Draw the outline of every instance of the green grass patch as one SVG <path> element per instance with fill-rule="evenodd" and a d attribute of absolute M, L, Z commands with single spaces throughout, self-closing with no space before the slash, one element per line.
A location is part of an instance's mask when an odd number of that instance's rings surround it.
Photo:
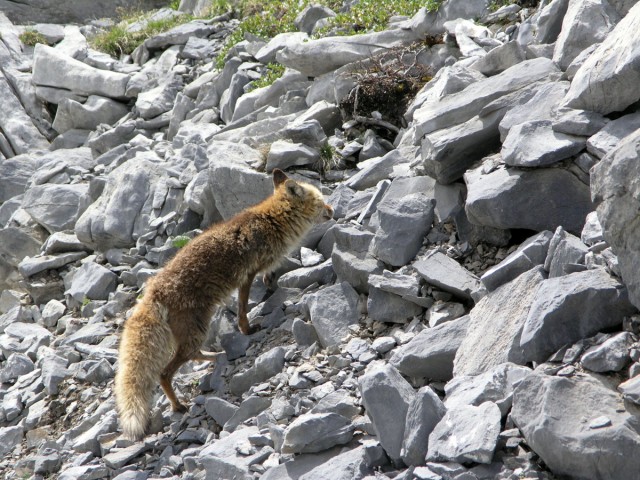
<path fill-rule="evenodd" d="M 271 85 L 284 74 L 285 68 L 284 66 L 275 62 L 267 64 L 265 69 L 260 78 L 251 82 L 249 87 L 249 91 L 264 87 L 270 86 Z"/>
<path fill-rule="evenodd" d="M 20 41 L 25 45 L 30 46 L 34 46 L 39 43 L 47 44 L 45 37 L 39 32 L 35 30 L 31 29 L 27 29 L 19 35 Z"/>
<path fill-rule="evenodd" d="M 506 6 L 510 5 L 517 2 L 514 0 L 492 0 L 488 5 L 488 9 L 492 12 L 494 12 L 503 7 Z"/>
<path fill-rule="evenodd" d="M 90 44 L 95 49 L 111 55 L 117 58 L 121 55 L 125 55 L 130 54 L 147 39 L 154 36 L 169 30 L 174 27 L 191 21 L 193 17 L 189 15 L 185 15 L 173 16 L 168 18 L 148 21 L 143 28 L 137 31 L 131 31 L 127 28 L 135 22 L 142 21 L 148 17 L 139 13 L 134 13 L 128 15 L 115 25 L 90 39 Z"/>

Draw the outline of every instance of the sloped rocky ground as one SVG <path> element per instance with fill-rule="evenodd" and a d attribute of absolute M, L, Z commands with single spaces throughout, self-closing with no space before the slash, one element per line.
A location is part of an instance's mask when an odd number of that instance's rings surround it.
<path fill-rule="evenodd" d="M 264 39 L 248 38 L 232 50 L 221 72 L 213 60 L 237 22 L 226 17 L 192 21 L 146 41 L 133 55 L 119 60 L 89 49 L 86 39 L 98 27 L 35 25 L 49 45 L 24 46 L 18 38 L 22 28 L 0 14 L 0 291 L 0 476 L 7 479 L 357 479 L 630 479 L 639 476 L 640 345 L 639 111 L 640 8 L 634 1 L 555 0 L 524 8 L 514 3 L 491 13 L 487 0 L 447 0 L 435 14 L 422 10 L 411 18 L 395 18 L 384 32 L 318 39 L 308 37 L 319 18 L 313 7 L 299 17 L 300 32 Z M 175 378 L 180 393 L 192 403 L 187 414 L 172 414 L 163 395 L 157 395 L 150 435 L 137 444 L 120 439 L 112 391 L 119 331 L 147 279 L 199 230 L 264 198 L 272 188 L 268 173 L 276 167 L 320 186 L 335 209 L 335 220 L 315 229 L 274 275 L 272 290 L 257 279 L 251 294 L 251 320 L 263 329 L 247 338 L 236 331 L 234 298 L 213 317 L 208 348 L 227 352 L 216 364 L 187 364 Z M 367 97 L 360 105 L 380 105 L 381 111 L 357 109 L 380 71 L 395 71 L 406 80 L 419 69 L 433 75 L 399 117 L 383 98 Z M 285 74 L 268 87 L 248 88 L 274 60 L 286 66 Z"/>

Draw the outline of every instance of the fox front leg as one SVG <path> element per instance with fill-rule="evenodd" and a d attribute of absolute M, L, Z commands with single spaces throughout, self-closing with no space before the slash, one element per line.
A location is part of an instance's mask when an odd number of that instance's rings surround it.
<path fill-rule="evenodd" d="M 238 308 L 238 326 L 241 332 L 247 336 L 256 332 L 261 328 L 258 326 L 250 326 L 247 316 L 248 310 L 248 302 L 251 285 L 256 274 L 250 274 L 239 289 Z"/>

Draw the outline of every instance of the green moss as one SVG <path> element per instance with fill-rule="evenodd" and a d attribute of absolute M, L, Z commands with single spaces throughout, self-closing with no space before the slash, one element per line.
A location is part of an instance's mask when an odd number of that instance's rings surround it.
<path fill-rule="evenodd" d="M 517 2 L 515 1 L 517 0 L 493 0 L 488 4 L 488 9 L 492 12 L 494 12 L 501 8 L 501 7 L 510 5 Z"/>
<path fill-rule="evenodd" d="M 24 45 L 33 46 L 39 43 L 47 44 L 45 37 L 39 32 L 35 30 L 31 29 L 27 29 L 19 35 L 19 39 Z"/>
<path fill-rule="evenodd" d="M 285 68 L 284 66 L 278 63 L 272 62 L 267 65 L 262 75 L 259 79 L 252 81 L 249 90 L 254 90 L 259 88 L 266 87 L 271 85 L 284 74 Z"/>
<path fill-rule="evenodd" d="M 191 239 L 192 238 L 182 235 L 178 236 L 177 236 L 172 239 L 172 245 L 177 248 L 181 248 L 188 244 Z"/>

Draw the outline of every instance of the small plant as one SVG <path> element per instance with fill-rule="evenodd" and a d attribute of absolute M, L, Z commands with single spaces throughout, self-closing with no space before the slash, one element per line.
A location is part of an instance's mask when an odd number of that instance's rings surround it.
<path fill-rule="evenodd" d="M 191 239 L 190 237 L 183 235 L 179 235 L 181 236 L 177 236 L 172 239 L 172 243 L 173 247 L 177 248 L 181 248 L 188 244 Z"/>
<path fill-rule="evenodd" d="M 22 32 L 19 36 L 20 41 L 25 45 L 30 46 L 34 46 L 39 43 L 47 44 L 46 40 L 43 34 L 35 30 L 31 29 L 27 29 Z"/>
<path fill-rule="evenodd" d="M 516 0 L 492 0 L 488 5 L 488 9 L 492 12 L 494 12 L 505 6 L 511 5 L 512 4 L 517 3 Z"/>
<path fill-rule="evenodd" d="M 406 126 L 403 116 L 408 105 L 413 99 L 422 86 L 432 78 L 429 67 L 418 62 L 419 51 L 426 46 L 422 43 L 416 43 L 408 47 L 400 47 L 394 48 L 358 63 L 351 74 L 356 79 L 356 85 L 352 90 L 340 103 L 340 107 L 345 118 L 351 118 L 363 123 L 382 128 L 395 134 L 398 130 L 398 126 Z M 372 113 L 380 112 L 382 119 Z"/>
<path fill-rule="evenodd" d="M 271 85 L 284 74 L 285 68 L 284 66 L 275 62 L 267 64 L 265 69 L 260 78 L 250 83 L 249 90 L 254 90 L 259 88 L 266 87 Z"/>
<path fill-rule="evenodd" d="M 82 306 L 83 308 L 87 306 L 91 301 L 88 297 L 85 296 L 82 301 Z"/>
<path fill-rule="evenodd" d="M 337 157 L 335 148 L 327 143 L 320 147 L 320 164 L 318 167 L 321 172 L 327 172 L 331 170 L 336 167 L 339 162 L 339 158 Z"/>
<path fill-rule="evenodd" d="M 167 7 L 173 10 L 178 10 L 181 2 L 180 0 L 172 0 Z"/>

